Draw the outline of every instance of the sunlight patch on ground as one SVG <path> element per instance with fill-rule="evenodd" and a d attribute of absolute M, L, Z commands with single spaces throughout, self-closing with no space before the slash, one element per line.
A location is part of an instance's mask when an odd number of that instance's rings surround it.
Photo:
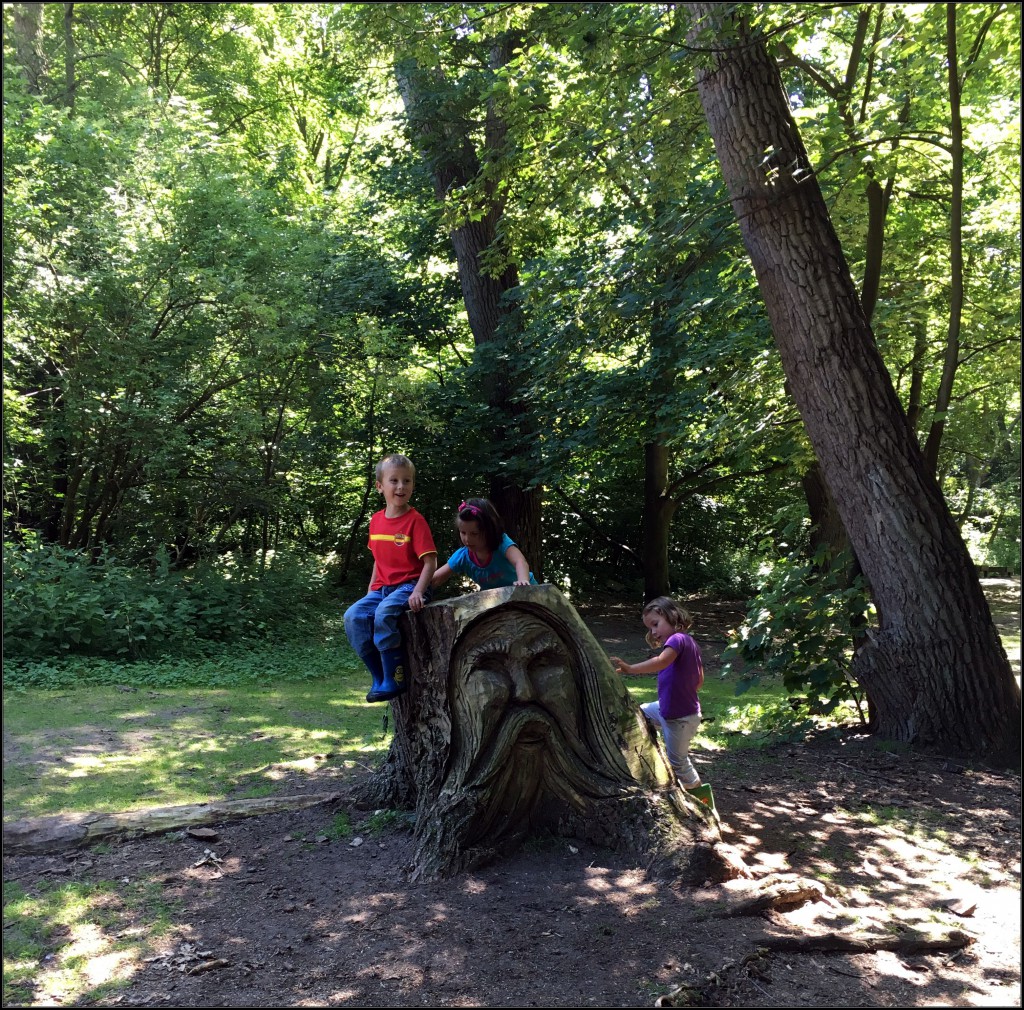
<path fill-rule="evenodd" d="M 111 950 L 112 942 L 98 925 L 86 922 L 74 924 L 71 928 L 71 942 L 56 955 L 54 969 L 40 973 L 37 994 L 41 1005 L 64 1003 L 82 996 L 85 989 L 98 987 L 129 977 L 135 969 L 136 955 L 134 951 L 123 950 L 119 951 Z"/>

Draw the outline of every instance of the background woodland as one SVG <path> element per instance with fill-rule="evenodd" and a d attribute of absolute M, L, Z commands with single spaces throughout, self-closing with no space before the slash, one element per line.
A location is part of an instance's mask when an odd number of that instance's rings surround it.
<path fill-rule="evenodd" d="M 496 501 L 537 575 L 577 596 L 715 593 L 754 601 L 738 650 L 779 669 L 826 707 L 855 692 L 846 675 L 850 639 L 873 620 L 870 598 L 793 401 L 694 85 L 699 60 L 682 4 L 481 4 L 17 3 L 4 5 L 4 451 L 5 653 L 16 661 L 72 653 L 135 657 L 285 631 L 307 607 L 335 607 L 366 581 L 365 521 L 378 506 L 371 467 L 384 452 L 407 452 L 419 468 L 415 504 L 430 520 L 443 560 L 456 544 L 450 516 L 462 498 L 484 494 Z M 771 53 L 895 392 L 976 565 L 1020 572 L 1020 9 L 1007 4 L 735 5 L 735 13 Z"/>

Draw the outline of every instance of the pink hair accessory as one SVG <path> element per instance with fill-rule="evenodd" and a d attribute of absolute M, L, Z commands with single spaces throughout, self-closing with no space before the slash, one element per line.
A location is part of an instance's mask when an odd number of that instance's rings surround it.
<path fill-rule="evenodd" d="M 468 511 L 472 514 L 476 515 L 480 515 L 481 511 L 478 507 L 470 505 L 464 501 L 458 506 L 458 512 Z"/>

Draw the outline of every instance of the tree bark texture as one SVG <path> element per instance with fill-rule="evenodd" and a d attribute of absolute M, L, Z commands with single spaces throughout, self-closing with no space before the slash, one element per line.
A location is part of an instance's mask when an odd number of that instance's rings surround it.
<path fill-rule="evenodd" d="M 825 203 L 790 112 L 778 71 L 764 44 L 729 16 L 730 5 L 691 3 L 691 45 L 700 51 L 697 85 L 730 196 L 772 325 L 789 385 L 881 614 L 881 623 L 870 644 L 858 652 L 854 670 L 876 708 L 879 731 L 888 738 L 1011 762 L 1019 762 L 1021 698 L 967 550 L 904 414 L 865 317 Z"/>
<path fill-rule="evenodd" d="M 42 29 L 43 11 L 43 3 L 15 3 L 10 5 L 12 13 L 11 34 L 18 60 L 26 75 L 28 92 L 33 95 L 40 95 L 44 64 L 40 38 Z"/>
<path fill-rule="evenodd" d="M 368 805 L 416 808 L 414 878 L 445 876 L 498 859 L 531 834 L 546 833 L 576 838 L 665 861 L 687 880 L 723 879 L 730 872 L 715 847 L 721 838 L 716 817 L 676 784 L 660 744 L 660 734 L 648 723 L 600 647 L 569 602 L 553 586 L 545 585 L 488 590 L 437 603 L 403 617 L 403 639 L 412 683 L 408 692 L 393 701 L 395 728 L 390 753 L 362 799 Z"/>

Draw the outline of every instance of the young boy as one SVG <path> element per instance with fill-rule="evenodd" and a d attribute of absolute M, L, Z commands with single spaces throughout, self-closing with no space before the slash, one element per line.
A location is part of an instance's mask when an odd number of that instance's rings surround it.
<path fill-rule="evenodd" d="M 383 495 L 386 507 L 373 515 L 370 521 L 368 546 L 375 560 L 367 595 L 347 609 L 344 619 L 346 633 L 352 646 L 371 672 L 372 686 L 366 697 L 367 702 L 386 701 L 404 692 L 408 685 L 401 657 L 401 640 L 398 624 L 399 615 L 407 608 L 418 612 L 427 602 L 426 594 L 437 566 L 437 553 L 427 521 L 410 503 L 415 485 L 415 466 L 406 456 L 394 454 L 382 459 L 376 466 L 376 489 Z"/>

